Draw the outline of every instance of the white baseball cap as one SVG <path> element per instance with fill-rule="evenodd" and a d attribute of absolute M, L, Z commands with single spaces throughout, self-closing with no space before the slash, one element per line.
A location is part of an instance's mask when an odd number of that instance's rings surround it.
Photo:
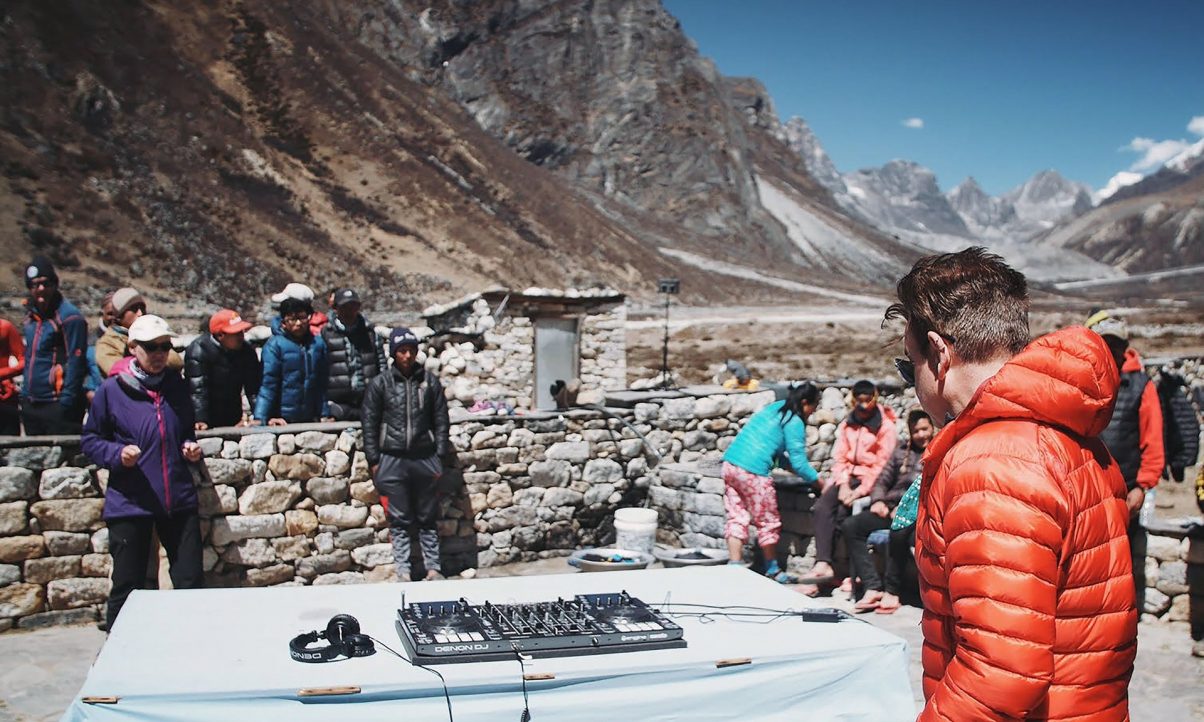
<path fill-rule="evenodd" d="M 140 342 L 149 342 L 162 337 L 170 337 L 175 334 L 167 322 L 162 318 L 156 315 L 144 314 L 132 323 L 128 331 L 130 340 Z"/>
<path fill-rule="evenodd" d="M 303 284 L 302 283 L 288 283 L 282 291 L 276 294 L 272 295 L 271 299 L 273 303 L 279 304 L 288 298 L 292 298 L 303 301 L 312 302 L 315 297 L 314 291 L 309 287 Z"/>

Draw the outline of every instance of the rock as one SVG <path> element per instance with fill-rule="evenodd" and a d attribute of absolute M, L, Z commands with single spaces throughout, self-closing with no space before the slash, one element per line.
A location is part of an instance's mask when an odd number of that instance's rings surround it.
<path fill-rule="evenodd" d="M 236 513 L 239 509 L 238 496 L 234 487 L 226 485 L 198 486 L 198 513 L 203 518 Z"/>
<path fill-rule="evenodd" d="M 0 504 L 0 536 L 22 535 L 28 529 L 28 501 L 14 501 Z"/>
<path fill-rule="evenodd" d="M 487 494 L 483 493 L 473 493 L 469 495 L 469 499 L 473 515 L 479 514 L 483 511 L 488 508 Z"/>
<path fill-rule="evenodd" d="M 358 429 L 344 429 L 340 434 L 336 442 L 335 449 L 348 455 L 349 458 L 359 445 L 361 435 Z"/>
<path fill-rule="evenodd" d="M 380 499 L 380 495 L 372 481 L 361 481 L 350 483 L 350 492 L 351 498 L 367 505 L 378 503 Z"/>
<path fill-rule="evenodd" d="M 277 436 L 276 445 L 276 454 L 292 455 L 297 449 L 296 441 L 296 436 L 293 434 L 282 434 Z"/>
<path fill-rule="evenodd" d="M 100 522 L 104 503 L 102 499 L 78 499 L 76 500 L 60 500 L 40 501 L 31 505 L 30 511 L 38 521 L 42 530 L 74 531 L 89 531 Z"/>
<path fill-rule="evenodd" d="M 252 479 L 253 463 L 243 459 L 227 459 L 205 458 L 204 462 L 210 482 L 215 485 L 225 485 L 238 487 L 249 483 Z"/>
<path fill-rule="evenodd" d="M 239 513 L 245 516 L 282 512 L 290 508 L 302 495 L 300 483 L 278 480 L 249 485 L 240 496 L 238 504 Z"/>
<path fill-rule="evenodd" d="M 222 559 L 231 564 L 256 567 L 263 567 L 277 562 L 278 558 L 271 541 L 264 538 L 252 538 L 242 540 L 228 546 L 222 554 Z"/>
<path fill-rule="evenodd" d="M 1172 597 L 1185 594 L 1189 591 L 1187 579 L 1187 566 L 1186 562 L 1179 560 L 1164 562 L 1160 565 L 1156 582 L 1156 589 Z"/>
<path fill-rule="evenodd" d="M 28 560 L 24 564 L 23 578 L 27 583 L 38 584 L 45 584 L 53 580 L 76 577 L 80 574 L 81 564 L 81 556 L 67 556 L 65 557 L 48 557 Z"/>
<path fill-rule="evenodd" d="M 393 564 L 392 546 L 388 543 L 380 543 L 360 547 L 355 549 L 351 552 L 353 561 L 361 566 L 369 568 Z"/>
<path fill-rule="evenodd" d="M 269 471 L 278 479 L 287 479 L 304 481 L 319 476 L 325 471 L 326 463 L 323 458 L 312 453 L 304 453 L 290 456 L 278 454 L 271 457 L 268 466 Z"/>
<path fill-rule="evenodd" d="M 268 433 L 249 434 L 242 437 L 239 441 L 239 455 L 243 460 L 262 459 L 267 459 L 275 453 L 276 447 L 276 435 Z"/>
<path fill-rule="evenodd" d="M 534 444 L 535 434 L 527 428 L 518 428 L 511 432 L 504 445 L 517 448 L 523 448 L 528 446 Z"/>
<path fill-rule="evenodd" d="M 38 487 L 32 470 L 14 466 L 0 467 L 0 502 L 25 501 L 31 500 L 36 498 Z"/>
<path fill-rule="evenodd" d="M 93 606 L 83 608 L 36 613 L 17 620 L 17 628 L 22 629 L 37 629 L 62 626 L 86 624 L 91 624 L 97 622 L 97 611 Z"/>
<path fill-rule="evenodd" d="M 371 472 L 366 457 L 363 452 L 357 451 L 354 456 L 350 476 L 350 481 L 355 482 L 361 482 L 370 480 L 371 476 Z"/>
<path fill-rule="evenodd" d="M 90 535 L 86 533 L 79 533 L 56 531 L 45 531 L 43 536 L 49 555 L 54 556 L 61 556 L 80 555 L 86 553 L 90 550 Z"/>
<path fill-rule="evenodd" d="M 571 477 L 571 465 L 569 461 L 558 459 L 531 463 L 527 469 L 533 486 L 548 487 L 566 486 L 569 482 Z"/>
<path fill-rule="evenodd" d="M 0 589 L 0 618 L 23 617 L 42 610 L 45 604 L 45 594 L 43 586 L 38 584 L 11 584 Z"/>
<path fill-rule="evenodd" d="M 219 547 L 245 539 L 254 538 L 268 538 L 285 536 L 285 521 L 282 513 L 264 515 L 219 517 L 212 520 L 210 535 L 210 543 Z"/>
<path fill-rule="evenodd" d="M 501 508 L 511 505 L 513 499 L 513 495 L 509 484 L 503 483 L 492 485 L 487 494 L 486 500 L 488 508 Z"/>
<path fill-rule="evenodd" d="M 44 556 L 46 552 L 43 535 L 29 535 L 0 538 L 0 562 L 7 563 L 15 563 Z"/>
<path fill-rule="evenodd" d="M 375 534 L 374 530 L 367 528 L 355 528 L 341 531 L 336 534 L 334 542 L 335 546 L 340 549 L 352 550 L 375 542 Z"/>
<path fill-rule="evenodd" d="M 397 577 L 394 565 L 390 563 L 372 568 L 364 573 L 365 581 L 371 583 L 391 583 L 399 581 Z"/>
<path fill-rule="evenodd" d="M 92 553 L 81 556 L 81 572 L 83 576 L 92 577 L 110 577 L 112 566 L 112 557 L 108 554 L 102 554 Z"/>
<path fill-rule="evenodd" d="M 726 416 L 731 411 L 731 400 L 725 395 L 713 396 L 698 399 L 695 404 L 694 417 L 701 419 L 712 419 Z"/>
<path fill-rule="evenodd" d="M 97 490 L 93 485 L 91 477 L 86 469 L 70 467 L 62 467 L 42 471 L 38 492 L 40 497 L 45 500 L 54 499 L 77 499 L 97 496 Z"/>
<path fill-rule="evenodd" d="M 512 545 L 516 548 L 523 551 L 539 551 L 544 548 L 545 534 L 536 527 L 520 527 L 513 530 Z"/>
<path fill-rule="evenodd" d="M 285 521 L 286 533 L 291 537 L 299 535 L 308 535 L 316 530 L 318 525 L 318 519 L 316 513 L 306 510 L 289 510 L 284 513 L 285 517 Z"/>
<path fill-rule="evenodd" d="M 591 459 L 586 463 L 582 476 L 582 480 L 589 483 L 613 483 L 624 477 L 623 467 L 611 459 Z"/>
<path fill-rule="evenodd" d="M 1166 620 L 1170 622 L 1190 622 L 1190 614 L 1191 600 L 1189 594 L 1183 593 L 1174 597 L 1167 612 Z"/>
<path fill-rule="evenodd" d="M 109 579 L 91 578 L 56 579 L 47 584 L 47 599 L 48 605 L 52 610 L 73 609 L 106 602 L 111 587 Z"/>
<path fill-rule="evenodd" d="M 4 587 L 22 580 L 21 572 L 21 568 L 15 564 L 0 564 L 0 587 Z"/>
<path fill-rule="evenodd" d="M 584 496 L 581 492 L 566 488 L 556 487 L 546 489 L 542 498 L 542 504 L 545 506 L 581 506 Z"/>
<path fill-rule="evenodd" d="M 512 502 L 515 506 L 530 507 L 535 507 L 539 506 L 546 490 L 541 487 L 533 487 L 521 489 L 513 493 Z"/>
<path fill-rule="evenodd" d="M 326 464 L 324 474 L 329 477 L 340 477 L 348 474 L 351 467 L 351 458 L 346 452 L 336 449 L 325 453 L 325 460 Z"/>
<path fill-rule="evenodd" d="M 225 440 L 219 437 L 206 437 L 197 439 L 197 443 L 200 445 L 203 455 L 207 457 L 220 457 L 224 444 Z"/>
<path fill-rule="evenodd" d="M 32 446 L 12 448 L 8 450 L 6 461 L 9 467 L 19 467 L 37 472 L 50 468 L 55 468 L 62 463 L 64 455 L 61 447 Z M 4 482 L 0 482 L 1 488 Z"/>
<path fill-rule="evenodd" d="M 240 458 L 240 446 L 238 441 L 230 440 L 228 439 L 223 441 L 220 454 L 220 458 L 231 460 Z"/>
<path fill-rule="evenodd" d="M 1180 540 L 1156 535 L 1149 535 L 1147 550 L 1147 556 L 1152 557 L 1162 562 L 1166 562 L 1180 560 L 1183 556 L 1186 545 L 1181 543 Z"/>
<path fill-rule="evenodd" d="M 92 534 L 90 539 L 92 551 L 96 553 L 105 554 L 109 553 L 109 535 L 107 527 L 98 530 Z"/>
<path fill-rule="evenodd" d="M 318 504 L 341 504 L 349 499 L 349 483 L 346 479 L 338 478 L 316 477 L 306 482 L 306 494 Z M 331 454 L 342 452 L 332 451 Z"/>
<path fill-rule="evenodd" d="M 319 554 L 329 554 L 333 552 L 335 548 L 334 543 L 334 532 L 321 532 L 314 537 L 314 545 Z"/>
<path fill-rule="evenodd" d="M 366 507 L 356 507 L 332 504 L 319 506 L 317 510 L 319 524 L 329 524 L 343 529 L 362 526 L 367 519 L 369 511 Z"/>
<path fill-rule="evenodd" d="M 334 434 L 317 431 L 306 431 L 296 435 L 297 446 L 304 450 L 323 452 L 327 452 L 335 449 L 339 437 Z"/>
<path fill-rule="evenodd" d="M 251 462 L 252 474 L 252 481 L 255 483 L 259 483 L 267 480 L 268 465 L 266 460 L 260 459 L 256 459 Z"/>
<path fill-rule="evenodd" d="M 246 573 L 246 585 L 255 587 L 275 585 L 293 581 L 294 569 L 291 564 L 277 564 L 268 567 L 248 569 Z"/>
<path fill-rule="evenodd" d="M 586 442 L 558 442 L 550 446 L 547 450 L 545 455 L 548 460 L 561 460 L 569 462 L 583 463 L 590 459 L 590 445 Z"/>
<path fill-rule="evenodd" d="M 614 484 L 605 483 L 599 483 L 592 486 L 584 493 L 583 505 L 590 506 L 596 504 L 606 503 L 611 495 L 615 492 Z"/>
<path fill-rule="evenodd" d="M 1160 616 L 1169 609 L 1172 600 L 1165 594 L 1155 588 L 1147 588 L 1145 595 L 1144 613 Z"/>
<path fill-rule="evenodd" d="M 299 575 L 309 579 L 322 575 L 339 573 L 350 569 L 353 563 L 350 552 L 342 549 L 331 553 L 316 555 L 297 560 L 296 569 Z"/>
<path fill-rule="evenodd" d="M 333 574 L 325 574 L 316 578 L 312 581 L 313 586 L 355 584 L 361 584 L 367 581 L 362 573 L 350 571 L 344 571 Z"/>

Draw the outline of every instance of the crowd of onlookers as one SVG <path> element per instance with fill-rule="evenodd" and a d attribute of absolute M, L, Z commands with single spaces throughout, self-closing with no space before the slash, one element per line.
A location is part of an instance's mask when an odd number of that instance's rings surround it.
<path fill-rule="evenodd" d="M 258 355 L 244 335 L 253 326 L 232 309 L 221 309 L 212 314 L 182 355 L 174 348 L 167 349 L 166 368 L 183 373 L 197 430 L 224 426 L 277 425 L 325 420 L 358 420 L 365 388 L 388 365 L 384 342 L 361 314 L 361 301 L 353 288 L 331 289 L 327 298 L 330 315 L 314 309 L 314 292 L 305 284 L 291 283 L 271 299 L 278 314 L 271 322 L 272 333 Z M 0 435 L 79 434 L 88 405 L 105 379 L 126 373 L 135 357 L 130 329 L 141 318 L 151 315 L 145 297 L 133 287 L 119 288 L 104 296 L 94 338 L 89 339 L 88 323 L 78 308 L 62 294 L 54 266 L 39 256 L 26 267 L 27 313 L 21 328 L 0 318 Z"/>

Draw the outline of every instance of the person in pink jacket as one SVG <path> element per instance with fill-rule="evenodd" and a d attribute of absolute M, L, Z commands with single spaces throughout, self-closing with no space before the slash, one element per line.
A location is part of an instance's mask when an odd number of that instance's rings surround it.
<path fill-rule="evenodd" d="M 835 576 L 832 564 L 836 537 L 841 525 L 851 515 L 853 505 L 858 499 L 869 496 L 876 480 L 891 457 L 898 440 L 897 417 L 892 408 L 878 403 L 876 386 L 868 380 L 860 380 L 852 388 L 855 405 L 847 418 L 838 427 L 832 456 L 833 464 L 822 493 L 812 510 L 816 550 L 816 562 L 807 581 L 824 582 Z"/>

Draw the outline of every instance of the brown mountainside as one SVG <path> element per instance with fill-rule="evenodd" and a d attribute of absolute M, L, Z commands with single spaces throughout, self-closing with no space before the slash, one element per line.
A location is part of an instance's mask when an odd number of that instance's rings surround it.
<path fill-rule="evenodd" d="M 43 251 L 58 263 L 74 298 L 93 307 L 102 292 L 128 282 L 162 300 L 262 308 L 267 293 L 298 277 L 320 290 L 343 282 L 363 288 L 376 308 L 412 309 L 496 282 L 512 287 L 609 285 L 642 296 L 657 276 L 678 275 L 692 299 L 727 303 L 782 300 L 782 289 L 678 264 L 658 249 L 675 248 L 789 279 L 831 266 L 802 252 L 758 200 L 756 175 L 768 176 L 841 226 L 853 243 L 883 244 L 883 238 L 840 215 L 797 162 L 775 159 L 780 150 L 654 0 L 459 3 L 210 1 L 9 3 L 0 19 L 0 250 L 8 260 L 0 276 L 10 297 L 22 294 L 18 270 L 30 254 Z M 898 250 L 886 269 L 841 268 L 825 282 L 836 287 L 887 286 L 909 257 Z"/>

